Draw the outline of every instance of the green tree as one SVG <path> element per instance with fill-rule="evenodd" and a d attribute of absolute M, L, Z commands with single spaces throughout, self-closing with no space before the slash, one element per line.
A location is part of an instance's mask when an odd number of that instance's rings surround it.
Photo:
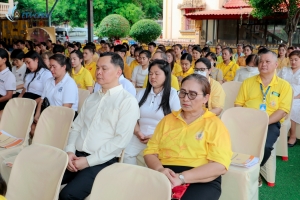
<path fill-rule="evenodd" d="M 120 15 L 115 14 L 111 14 L 103 19 L 100 24 L 98 28 L 100 30 L 96 31 L 100 34 L 98 35 L 104 37 L 108 37 L 112 40 L 116 40 L 122 37 L 126 37 L 129 33 L 130 29 L 130 25 L 127 19 L 123 17 Z"/>
<path fill-rule="evenodd" d="M 250 5 L 254 8 L 252 15 L 257 18 L 261 19 L 264 17 L 276 15 L 281 15 L 283 11 L 287 13 L 287 19 L 286 24 L 284 29 L 286 33 L 288 36 L 288 45 L 292 46 L 293 35 L 297 28 L 298 23 L 300 18 L 300 10 L 299 6 L 300 4 L 300 0 L 251 0 L 249 1 Z"/>
<path fill-rule="evenodd" d="M 141 43 L 148 43 L 157 39 L 161 34 L 161 27 L 159 24 L 152 20 L 148 19 L 143 19 L 134 24 L 131 29 L 129 35 L 136 40 Z"/>

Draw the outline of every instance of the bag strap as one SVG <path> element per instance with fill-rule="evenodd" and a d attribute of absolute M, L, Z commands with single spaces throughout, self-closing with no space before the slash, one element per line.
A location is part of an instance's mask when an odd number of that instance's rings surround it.
<path fill-rule="evenodd" d="M 224 76 L 223 74 L 223 80 L 224 78 L 228 73 L 228 72 L 232 70 L 232 69 L 235 64 L 233 64 L 230 68 L 225 74 Z"/>

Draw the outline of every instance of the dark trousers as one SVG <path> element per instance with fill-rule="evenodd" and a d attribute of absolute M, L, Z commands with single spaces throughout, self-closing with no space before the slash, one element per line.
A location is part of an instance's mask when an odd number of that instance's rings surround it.
<path fill-rule="evenodd" d="M 59 200 L 84 200 L 91 192 L 91 191 L 95 178 L 100 171 L 106 167 L 117 162 L 118 162 L 118 158 L 114 158 L 109 161 L 105 163 L 91 167 L 89 167 L 77 172 L 71 172 L 67 170 L 66 169 L 64 176 L 63 175 L 62 185 L 67 183 L 67 186 L 63 188 L 59 195 Z M 80 152 L 76 151 L 76 156 L 79 157 L 85 157 L 89 155 L 83 152 Z"/>
<path fill-rule="evenodd" d="M 221 176 L 219 176 L 219 177 L 212 181 L 207 183 L 194 183 L 189 185 L 186 191 L 182 197 L 181 200 L 217 200 L 220 198 L 221 192 Z M 192 169 L 192 167 L 178 166 L 168 166 L 164 165 L 165 168 L 168 168 L 172 170 L 176 173 L 179 173 Z"/>
<path fill-rule="evenodd" d="M 271 124 L 268 127 L 266 142 L 265 144 L 264 155 L 263 159 L 261 163 L 261 166 L 264 166 L 267 161 L 271 155 L 272 150 L 274 149 L 273 146 L 277 140 L 280 134 L 280 130 L 281 126 L 280 122 L 275 123 Z"/>

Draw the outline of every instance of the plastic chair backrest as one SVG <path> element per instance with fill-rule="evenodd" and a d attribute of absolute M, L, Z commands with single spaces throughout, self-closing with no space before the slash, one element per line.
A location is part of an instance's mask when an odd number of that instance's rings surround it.
<path fill-rule="evenodd" d="M 23 149 L 16 158 L 13 166 L 8 185 L 8 189 L 7 191 L 6 198 L 10 200 L 31 199 L 55 200 L 58 199 L 59 190 L 63 175 L 67 166 L 68 160 L 67 154 L 63 151 L 57 148 L 45 145 L 39 144 L 33 144 L 28 147 Z"/>
<path fill-rule="evenodd" d="M 78 93 L 79 97 L 78 102 L 78 110 L 77 112 L 79 113 L 81 109 L 83 104 L 86 99 L 90 94 L 91 93 L 87 90 L 82 89 L 78 89 Z"/>
<path fill-rule="evenodd" d="M 97 200 L 101 199 L 110 200 L 130 200 L 128 199 L 136 200 L 140 199 L 147 200 L 171 200 L 171 186 L 170 182 L 166 176 L 161 173 L 148 168 L 139 166 L 121 163 L 116 163 L 105 168 L 98 173 L 94 182 L 90 197 L 90 200 Z M 118 178 L 111 178 L 116 177 L 117 174 Z"/>
<path fill-rule="evenodd" d="M 252 155 L 260 158 L 261 163 L 264 153 L 264 148 L 266 140 L 267 133 L 269 120 L 267 113 L 260 110 L 249 108 L 238 107 L 234 107 L 227 110 L 223 113 L 221 119 L 227 128 L 230 134 L 232 147 L 232 151 L 236 152 L 241 153 Z"/>
<path fill-rule="evenodd" d="M 73 109 L 65 107 L 59 106 L 48 106 L 42 113 L 37 124 L 32 142 L 33 144 L 36 143 L 48 145 L 62 149 L 66 146 L 70 130 L 73 120 L 75 113 Z"/>
<path fill-rule="evenodd" d="M 2 117 L 0 123 L 0 130 L 3 130 L 12 135 L 18 138 L 23 138 L 25 142 L 26 141 L 28 140 L 30 130 L 32 122 L 33 122 L 34 113 L 36 106 L 36 101 L 30 99 L 24 98 L 13 98 L 7 103 L 3 111 Z"/>
<path fill-rule="evenodd" d="M 234 107 L 234 103 L 239 91 L 240 87 L 242 83 L 243 82 L 231 81 L 229 82 L 225 82 L 222 86 L 224 90 L 226 95 L 225 100 L 224 109 L 223 107 L 223 112 L 228 109 Z"/>

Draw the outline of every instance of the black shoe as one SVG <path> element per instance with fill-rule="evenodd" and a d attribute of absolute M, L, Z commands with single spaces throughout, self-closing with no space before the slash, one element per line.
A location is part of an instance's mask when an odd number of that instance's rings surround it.
<path fill-rule="evenodd" d="M 293 144 L 288 143 L 288 147 L 294 147 L 297 143 L 297 138 Z"/>

